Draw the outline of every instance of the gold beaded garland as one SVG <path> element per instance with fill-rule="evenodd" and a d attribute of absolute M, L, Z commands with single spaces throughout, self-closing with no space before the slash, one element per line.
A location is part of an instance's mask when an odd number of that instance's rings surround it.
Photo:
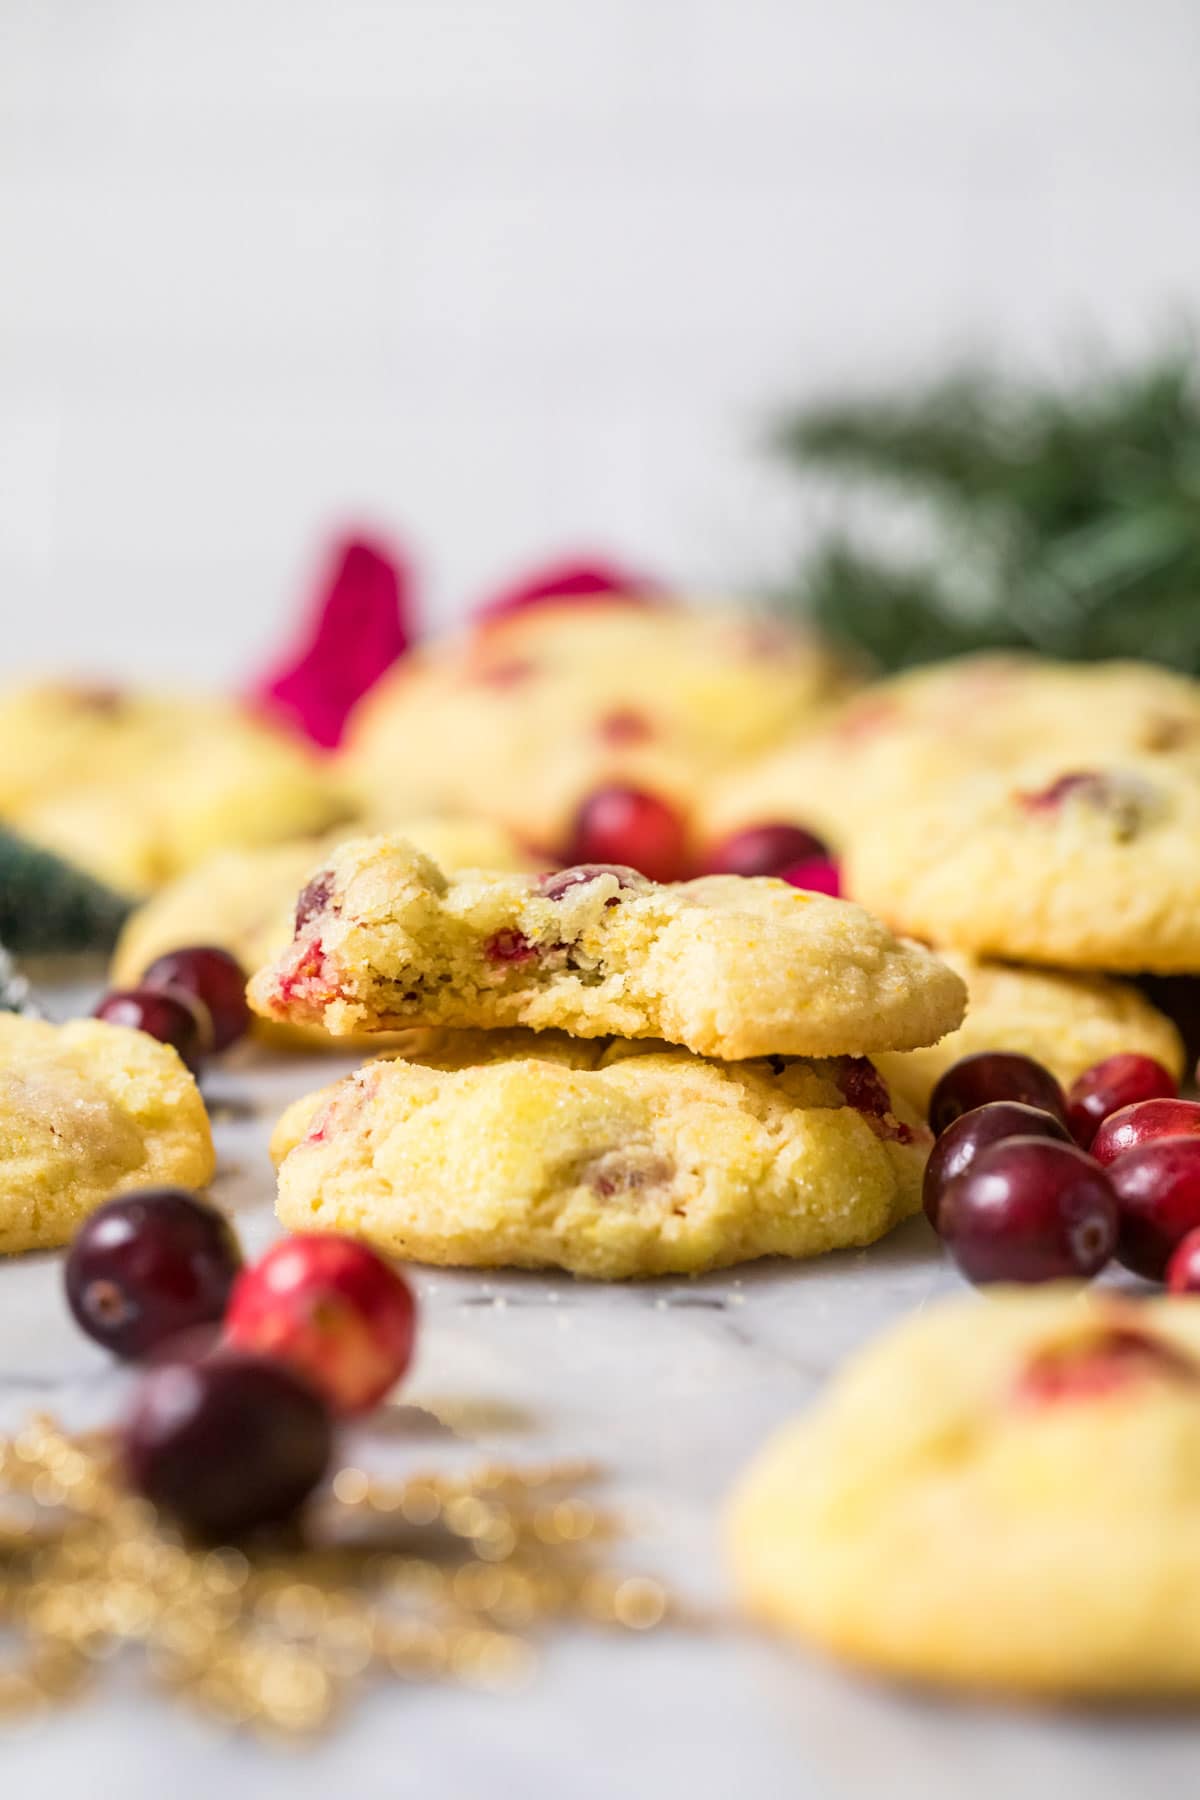
<path fill-rule="evenodd" d="M 157 1684 L 226 1722 L 288 1737 L 312 1733 L 328 1726 L 355 1687 L 372 1679 L 451 1680 L 495 1690 L 527 1681 L 536 1663 L 530 1631 L 562 1618 L 642 1632 L 680 1615 L 659 1582 L 599 1566 L 596 1550 L 617 1535 L 617 1522 L 572 1490 L 597 1479 L 595 1466 L 570 1461 L 527 1468 L 491 1463 L 465 1478 L 432 1472 L 388 1484 L 356 1466 L 343 1467 L 307 1518 L 305 1534 L 258 1539 L 245 1547 L 193 1545 L 121 1485 L 109 1434 L 71 1436 L 40 1415 L 0 1448 L 0 1621 L 24 1640 L 21 1658 L 0 1670 L 0 1718 L 30 1717 L 74 1695 L 118 1650 L 139 1648 Z"/>

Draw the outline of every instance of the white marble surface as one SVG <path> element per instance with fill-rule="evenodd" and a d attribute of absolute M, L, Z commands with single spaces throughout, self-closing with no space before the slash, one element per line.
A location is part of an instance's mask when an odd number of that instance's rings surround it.
<path fill-rule="evenodd" d="M 945 1704 L 876 1686 L 740 1629 L 729 1613 L 718 1539 L 719 1504 L 734 1474 L 774 1425 L 805 1405 L 843 1355 L 879 1326 L 954 1283 L 921 1219 L 875 1249 L 799 1266 L 772 1264 L 698 1280 L 609 1288 L 550 1277 L 418 1271 L 423 1331 L 405 1399 L 495 1399 L 509 1421 L 480 1435 L 477 1450 L 519 1460 L 578 1453 L 598 1459 L 608 1472 L 607 1493 L 633 1525 L 630 1563 L 665 1575 L 682 1593 L 720 1609 L 722 1624 L 708 1634 L 662 1631 L 644 1639 L 580 1633 L 548 1638 L 539 1676 L 522 1692 L 491 1697 L 453 1688 L 395 1686 L 374 1691 L 330 1740 L 296 1754 L 225 1736 L 155 1698 L 120 1673 L 89 1701 L 1 1738 L 8 1792 L 137 1800 L 211 1800 L 214 1793 L 436 1800 L 511 1793 L 525 1800 L 598 1800 L 608 1796 L 724 1800 L 737 1793 L 825 1800 L 871 1795 L 928 1800 L 1034 1800 L 1076 1791 L 1097 1800 L 1190 1787 L 1200 1733 L 1184 1719 L 1059 1717 Z M 0 1430 L 12 1427 L 31 1406 L 50 1407 L 72 1424 L 107 1420 L 119 1409 L 125 1377 L 73 1329 L 61 1298 L 59 1257 L 18 1258 L 0 1268 Z M 328 1062 L 251 1059 L 210 1081 L 221 1164 L 216 1188 L 252 1252 L 274 1235 L 266 1132 L 285 1101 L 329 1075 Z M 409 1410 L 388 1414 L 365 1455 L 427 1463 L 456 1447 Z"/>

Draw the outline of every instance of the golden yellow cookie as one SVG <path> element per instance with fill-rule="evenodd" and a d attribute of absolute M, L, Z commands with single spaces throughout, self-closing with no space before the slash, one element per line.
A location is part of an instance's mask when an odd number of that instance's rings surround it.
<path fill-rule="evenodd" d="M 1184 1075 L 1185 1051 L 1179 1032 L 1132 984 L 1097 976 L 1008 965 L 941 948 L 937 954 L 966 981 L 969 1007 L 964 1025 L 934 1046 L 910 1052 L 881 1054 L 875 1059 L 891 1084 L 924 1117 L 933 1087 L 942 1073 L 962 1056 L 996 1049 L 1024 1053 L 1045 1065 L 1066 1087 L 1094 1063 L 1121 1052 L 1133 1052 L 1158 1059 L 1178 1080 Z"/>
<path fill-rule="evenodd" d="M 85 1216 L 112 1194 L 161 1183 L 203 1187 L 214 1174 L 214 1154 L 208 1119 L 197 1086 L 174 1050 L 144 1033 L 88 1019 L 60 1025 L 4 1013 L 0 1017 L 0 1253 L 50 1248 L 66 1243 Z"/>
<path fill-rule="evenodd" d="M 16 692 L 0 703 L 0 814 L 26 834 L 128 892 L 152 889 L 222 847 L 273 842 L 323 830 L 349 815 L 349 805 L 328 764 L 300 742 L 233 703 L 212 699 L 154 697 L 112 689 L 50 685 Z"/>
<path fill-rule="evenodd" d="M 600 1279 L 696 1272 L 767 1255 L 801 1257 L 872 1241 L 917 1210 L 929 1134 L 890 1093 L 866 1059 L 819 1062 L 769 1060 L 721 1066 L 668 1047 L 553 1038 L 545 1056 L 535 1034 L 469 1035 L 476 1063 L 462 1065 L 463 1046 L 440 1058 L 380 1060 L 292 1109 L 278 1127 L 279 1218 L 294 1230 L 335 1230 L 363 1238 L 390 1254 L 436 1264 L 484 1267 L 553 1267 Z"/>
<path fill-rule="evenodd" d="M 899 941 L 862 909 L 773 880 L 715 877 L 673 885 L 657 885 L 631 871 L 587 866 L 541 877 L 468 872 L 449 877 L 402 838 L 378 838 L 346 843 L 309 883 L 297 905 L 294 943 L 250 984 L 251 1003 L 264 1017 L 323 1026 L 336 1035 L 420 1025 L 562 1029 L 580 1037 L 655 1037 L 716 1056 L 868 1054 L 883 1048 L 913 1048 L 935 1040 L 962 1021 L 966 992 L 959 978 L 922 947 Z"/>
<path fill-rule="evenodd" d="M 365 805 L 376 817 L 393 823 L 409 812 L 455 810 L 492 816 L 544 850 L 562 851 L 571 818 L 584 796 L 614 781 L 646 788 L 687 811 L 710 776 L 761 748 L 828 705 L 847 685 L 844 669 L 808 635 L 739 614 L 666 607 L 544 605 L 486 624 L 404 660 L 367 696 L 353 717 L 342 764 Z"/>
<path fill-rule="evenodd" d="M 1024 764 L 1008 772 L 965 776 L 925 801 L 916 800 L 852 842 L 844 866 L 844 889 L 899 930 L 985 955 L 1066 968 L 1187 973 L 1200 969 L 1200 760 L 1130 758 L 1071 768 L 1050 760 Z"/>
<path fill-rule="evenodd" d="M 297 893 L 336 840 L 325 843 L 303 840 L 280 845 L 220 852 L 168 884 L 131 915 L 117 943 L 109 975 L 114 986 L 133 986 L 158 955 L 189 945 L 216 945 L 231 953 L 249 974 L 285 950 L 292 934 Z M 511 835 L 492 822 L 465 818 L 413 819 L 404 825 L 405 836 L 445 867 L 515 870 L 533 866 Z M 329 1049 L 329 1035 L 321 1029 L 258 1021 L 256 1030 L 285 1047 Z"/>
<path fill-rule="evenodd" d="M 828 721 L 773 748 L 711 789 L 703 807 L 704 834 L 712 842 L 749 825 L 773 822 L 804 824 L 835 845 L 845 846 L 861 833 L 895 824 L 903 810 L 958 780 L 966 769 L 1008 769 L 1035 754 L 1086 762 L 1096 758 L 1186 755 L 1200 748 L 1200 683 L 1152 665 L 1117 661 L 1079 666 L 1005 653 L 954 659 L 873 684 L 850 698 Z"/>
<path fill-rule="evenodd" d="M 1200 1697 L 1200 1303 L 1193 1299 L 1135 1302 L 1109 1291 L 1006 1291 L 939 1304 L 884 1334 L 852 1360 L 808 1417 L 784 1428 L 752 1465 L 732 1500 L 728 1537 L 737 1582 L 747 1606 L 760 1617 L 843 1658 L 899 1676 L 953 1687 L 1065 1698 L 1162 1700 Z"/>

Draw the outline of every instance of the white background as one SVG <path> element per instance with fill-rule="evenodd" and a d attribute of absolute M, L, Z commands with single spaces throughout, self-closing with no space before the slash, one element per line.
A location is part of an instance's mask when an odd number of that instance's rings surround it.
<path fill-rule="evenodd" d="M 786 397 L 918 370 L 977 345 L 1044 364 L 1094 343 L 1134 349 L 1200 296 L 1200 4 L 1194 0 L 285 0 L 0 0 L 0 579 L 5 671 L 42 664 L 239 677 L 279 634 L 331 529 L 358 518 L 401 535 L 420 558 L 427 609 L 442 619 L 533 561 L 574 549 L 606 549 L 706 589 L 776 578 L 804 530 L 800 503 L 760 456 L 762 422 Z"/>

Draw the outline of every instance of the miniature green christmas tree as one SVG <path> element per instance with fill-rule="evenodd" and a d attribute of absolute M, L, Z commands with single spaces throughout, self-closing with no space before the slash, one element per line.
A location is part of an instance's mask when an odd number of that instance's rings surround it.
<path fill-rule="evenodd" d="M 1069 388 L 1020 386 L 977 371 L 955 376 L 906 397 L 853 400 L 803 410 L 784 420 L 777 442 L 780 453 L 806 475 L 836 480 L 861 495 L 864 487 L 912 506 L 930 530 L 930 553 L 906 563 L 845 532 L 826 541 L 801 568 L 789 600 L 832 634 L 867 649 L 887 669 L 983 647 L 1025 647 L 1065 659 L 1140 656 L 1200 675 L 1200 369 L 1185 348 L 1124 372 L 1105 369 Z"/>
<path fill-rule="evenodd" d="M 0 827 L 0 944 L 21 954 L 105 950 L 110 948 L 135 902 L 116 893 L 70 863 L 7 830 Z"/>

